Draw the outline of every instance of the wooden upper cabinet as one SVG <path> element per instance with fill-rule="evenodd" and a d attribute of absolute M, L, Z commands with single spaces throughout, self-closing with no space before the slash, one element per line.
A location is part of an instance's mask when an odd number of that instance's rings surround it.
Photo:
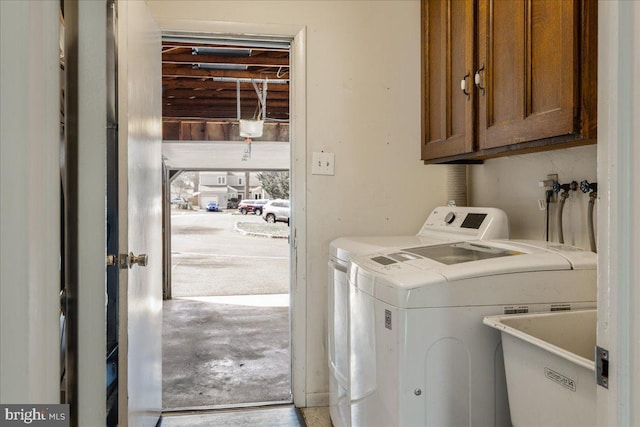
<path fill-rule="evenodd" d="M 596 135 L 597 103 L 597 0 L 422 0 L 423 92 L 423 124 L 422 159 L 429 163 L 456 162 L 473 162 L 504 155 L 537 151 L 594 143 Z M 467 95 L 462 92 L 460 83 L 464 78 Z"/>
<path fill-rule="evenodd" d="M 470 152 L 474 151 L 474 114 L 475 94 L 473 90 L 474 50 L 475 39 L 474 24 L 474 4 L 472 0 L 435 0 L 422 2 L 423 35 L 423 59 L 422 67 L 423 83 L 423 128 L 422 159 L 430 159 Z"/>
<path fill-rule="evenodd" d="M 578 130 L 577 112 L 579 68 L 575 66 L 578 53 L 577 32 L 578 2 L 570 1 L 528 0 L 479 0 L 478 29 L 480 43 L 478 45 L 479 81 L 484 90 L 480 90 L 478 106 L 478 140 L 480 149 L 490 148 L 574 133 Z"/>

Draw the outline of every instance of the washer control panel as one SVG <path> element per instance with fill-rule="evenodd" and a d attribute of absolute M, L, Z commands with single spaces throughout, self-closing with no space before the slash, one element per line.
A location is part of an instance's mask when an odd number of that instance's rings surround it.
<path fill-rule="evenodd" d="M 451 236 L 442 236 L 448 239 L 454 239 L 458 236 L 465 239 L 509 239 L 509 228 L 507 216 L 502 210 L 495 208 L 469 207 L 451 207 L 445 206 L 435 208 L 428 217 L 418 235 L 446 234 Z"/>

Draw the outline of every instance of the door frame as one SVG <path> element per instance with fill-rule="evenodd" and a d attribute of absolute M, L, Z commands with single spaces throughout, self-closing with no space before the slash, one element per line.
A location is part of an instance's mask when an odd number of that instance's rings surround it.
<path fill-rule="evenodd" d="M 72 425 L 103 425 L 106 418 L 106 388 L 98 385 L 105 385 L 106 371 L 106 302 L 105 293 L 106 275 L 105 271 L 106 245 L 106 205 L 105 201 L 106 183 L 107 135 L 107 54 L 107 8 L 104 2 L 77 2 L 65 1 L 65 47 L 70 54 L 66 64 L 68 72 L 65 96 L 72 109 L 67 111 L 66 125 L 73 134 L 67 142 L 75 144 L 75 158 L 67 159 L 67 167 L 72 169 L 68 189 L 75 194 L 69 202 L 68 209 L 75 209 L 75 215 L 68 231 L 76 236 L 75 249 L 69 252 L 69 285 L 77 290 L 77 295 L 68 296 L 75 311 L 68 314 L 70 320 L 79 327 L 67 329 L 68 338 L 74 341 L 70 362 L 76 378 L 69 378 L 73 393 L 70 397 Z M 73 34 L 66 35 L 67 25 L 73 29 Z"/>
<path fill-rule="evenodd" d="M 290 61 L 290 137 L 291 151 L 290 158 L 291 190 L 290 194 L 292 202 L 290 231 L 291 235 L 290 254 L 290 327 L 291 372 L 292 396 L 296 407 L 307 407 L 306 380 L 306 341 L 307 330 L 306 317 L 307 226 L 306 207 L 306 152 L 307 148 L 306 101 L 306 27 L 295 25 L 261 24 L 209 21 L 179 20 L 160 17 L 155 17 L 161 31 L 183 32 L 199 32 L 209 34 L 213 37 L 223 35 L 248 35 L 267 38 L 271 36 L 291 38 Z"/>
<path fill-rule="evenodd" d="M 640 314 L 637 309 L 640 303 L 640 267 L 637 262 L 640 251 L 640 221 L 637 216 L 640 209 L 640 196 L 637 190 L 640 177 L 640 151 L 637 147 L 640 136 L 640 125 L 632 120 L 640 111 L 640 86 L 636 83 L 640 73 L 640 57 L 637 53 L 640 42 L 640 5 L 631 1 L 613 2 L 600 1 L 598 12 L 598 43 L 599 47 L 598 68 L 598 178 L 599 184 L 598 225 L 598 308 L 597 345 L 609 351 L 608 388 L 597 386 L 597 425 L 636 426 L 640 421 L 640 410 L 637 404 L 640 394 L 640 380 L 632 374 L 640 369 L 640 345 L 637 338 L 640 332 Z"/>

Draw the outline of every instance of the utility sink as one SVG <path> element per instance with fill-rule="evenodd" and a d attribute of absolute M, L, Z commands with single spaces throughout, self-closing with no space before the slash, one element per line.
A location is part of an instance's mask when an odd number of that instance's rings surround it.
<path fill-rule="evenodd" d="M 596 388 L 594 363 L 596 340 L 596 309 L 516 315 L 489 316 L 484 318 L 484 324 L 501 331 L 510 411 L 513 425 L 518 427 L 535 426 L 590 426 L 596 424 Z"/>

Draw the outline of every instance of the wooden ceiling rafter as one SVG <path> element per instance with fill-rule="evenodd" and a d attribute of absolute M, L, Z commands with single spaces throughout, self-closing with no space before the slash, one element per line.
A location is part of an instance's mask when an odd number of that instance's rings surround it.
<path fill-rule="evenodd" d="M 199 99 L 237 99 L 237 91 L 233 90 L 223 90 L 219 91 L 208 89 L 210 90 L 186 89 L 165 89 L 163 95 L 165 98 L 174 99 L 196 97 Z M 250 90 L 241 90 L 240 93 L 241 100 L 257 100 L 257 96 L 253 88 Z M 280 91 L 278 92 L 274 91 L 274 92 L 269 93 L 269 100 L 288 100 L 289 96 L 287 92 Z"/>
<path fill-rule="evenodd" d="M 163 86 L 165 90 L 174 89 L 196 89 L 208 91 L 209 90 L 225 90 L 236 91 L 236 83 L 231 81 L 226 82 L 213 80 L 212 78 L 204 78 L 200 79 L 175 77 L 171 78 L 168 77 L 163 80 Z M 289 84 L 288 83 L 274 84 L 268 86 L 269 95 L 276 93 L 289 91 Z M 247 91 L 251 91 L 255 93 L 253 86 L 250 82 L 242 82 L 241 80 L 240 87 L 241 92 Z"/>
<path fill-rule="evenodd" d="M 277 77 L 278 70 L 274 70 L 267 72 L 260 72 L 233 70 L 196 69 L 192 68 L 189 66 L 173 64 L 164 64 L 163 62 L 162 69 L 163 76 L 170 77 L 196 78 L 217 77 L 222 77 L 252 79 L 268 79 L 271 81 L 288 81 L 288 76 L 281 78 Z"/>
<path fill-rule="evenodd" d="M 290 106 L 289 95 L 289 50 L 281 47 L 251 46 L 250 41 L 246 45 L 226 45 L 206 43 L 202 44 L 178 41 L 163 41 L 162 49 L 163 120 L 170 121 L 225 122 L 223 121 L 237 122 L 237 104 L 239 95 L 241 107 L 241 118 L 252 118 L 257 109 L 258 99 L 252 80 L 267 80 L 267 122 L 288 123 Z M 225 66 L 236 65 L 245 66 L 246 70 L 215 69 L 202 67 L 198 68 L 195 64 L 209 64 Z M 193 54 L 193 48 L 216 48 L 197 54 Z M 240 79 L 239 86 L 235 79 Z"/>
<path fill-rule="evenodd" d="M 170 54 L 163 54 L 162 60 L 163 64 L 213 64 L 226 66 L 229 65 L 242 65 L 260 67 L 289 67 L 289 63 L 288 58 L 276 58 L 265 56 L 250 56 L 240 57 L 208 54 L 204 55 L 194 55 L 190 53 L 174 53 Z"/>

